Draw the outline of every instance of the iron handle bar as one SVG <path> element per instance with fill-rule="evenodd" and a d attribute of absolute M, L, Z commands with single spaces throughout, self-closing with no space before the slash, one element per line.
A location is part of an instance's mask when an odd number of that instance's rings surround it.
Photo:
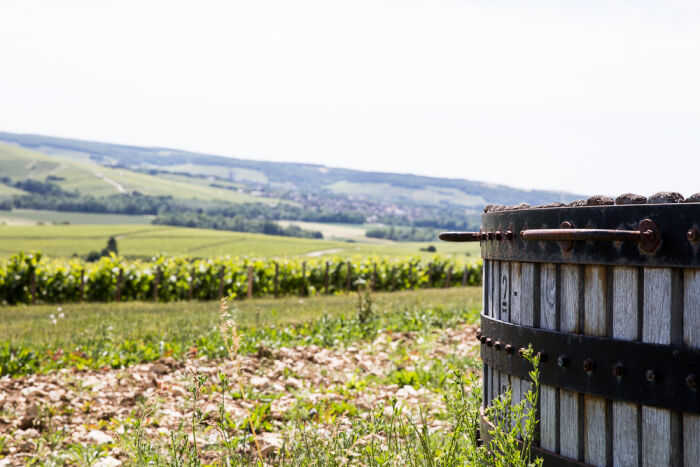
<path fill-rule="evenodd" d="M 646 239 L 653 240 L 655 236 L 655 232 L 651 230 L 640 231 L 603 229 L 531 229 L 520 231 L 521 238 L 526 241 L 611 241 L 634 242 L 638 243 Z"/>
<path fill-rule="evenodd" d="M 439 234 L 439 239 L 443 241 L 452 242 L 476 242 L 480 241 L 485 237 L 484 233 L 480 232 L 443 232 Z"/>

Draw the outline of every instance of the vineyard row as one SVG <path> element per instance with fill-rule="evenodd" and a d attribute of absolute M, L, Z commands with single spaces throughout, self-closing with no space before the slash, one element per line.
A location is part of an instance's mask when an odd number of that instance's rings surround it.
<path fill-rule="evenodd" d="M 417 258 L 336 258 L 260 260 L 241 258 L 224 258 L 195 260 L 185 257 L 161 257 L 148 261 L 130 261 L 116 256 L 104 257 L 96 263 L 87 263 L 77 259 L 66 260 L 46 259 L 39 253 L 29 254 L 19 253 L 4 261 L 0 269 L 0 302 L 7 304 L 128 301 L 135 300 L 167 301 L 220 299 L 225 296 L 239 299 L 266 296 L 332 294 L 355 290 L 359 280 L 368 283 L 374 291 L 392 291 L 422 288 L 481 285 L 481 263 L 474 264 L 457 261 L 453 258 L 436 256 L 428 260 Z"/>

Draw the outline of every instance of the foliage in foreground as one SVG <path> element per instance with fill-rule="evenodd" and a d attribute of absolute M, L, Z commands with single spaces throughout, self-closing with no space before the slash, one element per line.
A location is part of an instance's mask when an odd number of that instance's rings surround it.
<path fill-rule="evenodd" d="M 542 466 L 542 459 L 531 459 L 531 446 L 535 436 L 537 421 L 535 411 L 539 386 L 539 360 L 530 347 L 525 355 L 535 368 L 530 373 L 533 383 L 522 401 L 512 401 L 510 391 L 496 399 L 486 410 L 487 417 L 497 423 L 489 432 L 489 442 L 482 442 L 479 430 L 481 400 L 480 381 L 474 375 L 466 376 L 455 368 L 448 390 L 444 392 L 446 429 L 431 430 L 422 412 L 409 414 L 392 398 L 389 407 L 379 406 L 362 417 L 351 418 L 349 427 L 341 417 L 336 422 L 329 436 L 318 434 L 313 424 L 300 423 L 286 437 L 284 445 L 278 450 L 262 454 L 256 436 L 260 432 L 253 413 L 249 411 L 246 419 L 232 423 L 226 416 L 226 392 L 230 383 L 227 377 L 220 373 L 218 379 L 222 397 L 219 407 L 219 418 L 214 427 L 219 437 L 218 445 L 208 449 L 216 452 L 221 465 L 364 465 L 371 466 L 398 465 L 448 467 L 464 465 L 530 467 Z M 197 432 L 205 428 L 204 419 L 197 405 L 197 396 L 208 378 L 194 374 L 190 387 L 191 419 L 169 434 L 167 443 L 145 438 L 143 422 L 151 409 L 147 408 L 142 417 L 129 426 L 122 437 L 122 443 L 134 464 L 202 466 L 201 451 L 197 446 Z M 241 375 L 234 375 L 238 381 Z"/>
<path fill-rule="evenodd" d="M 129 260 L 113 255 L 101 259 L 95 263 L 87 263 L 79 259 L 63 260 L 49 260 L 39 253 L 29 254 L 20 253 L 0 262 L 0 303 L 10 304 L 31 303 L 35 291 L 37 301 L 41 303 L 59 303 L 78 302 L 82 298 L 89 302 L 108 302 L 116 300 L 156 300 L 164 302 L 189 299 L 212 300 L 222 297 L 241 298 L 247 296 L 248 268 L 253 267 L 253 296 L 258 297 L 276 293 L 280 295 L 312 295 L 325 292 L 326 282 L 326 267 L 328 267 L 328 293 L 347 291 L 347 286 L 360 279 L 373 282 L 375 291 L 408 290 L 432 286 L 460 285 L 465 270 L 468 285 L 481 284 L 482 264 L 470 264 L 437 255 L 428 261 L 418 257 L 409 257 L 389 259 L 376 257 L 294 259 L 279 259 L 274 261 L 245 258 L 192 259 L 187 257 L 157 257 L 151 261 Z M 276 267 L 278 280 L 275 288 Z"/>

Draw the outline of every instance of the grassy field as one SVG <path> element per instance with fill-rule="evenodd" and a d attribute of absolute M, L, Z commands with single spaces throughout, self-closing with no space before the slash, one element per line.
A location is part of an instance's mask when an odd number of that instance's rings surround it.
<path fill-rule="evenodd" d="M 226 255 L 264 257 L 331 254 L 352 255 L 432 255 L 419 249 L 434 245 L 439 254 L 469 255 L 477 260 L 479 245 L 436 242 L 429 243 L 409 242 L 394 242 L 377 244 L 282 237 L 224 231 L 152 225 L 64 225 L 16 226 L 0 225 L 0 257 L 6 257 L 19 251 L 39 251 L 53 257 L 68 257 L 74 254 L 85 255 L 92 251 L 98 251 L 105 247 L 108 237 L 116 236 L 120 254 L 124 256 L 149 258 L 157 254 L 179 255 L 183 254 L 199 257 Z"/>
<path fill-rule="evenodd" d="M 134 302 L 102 304 L 77 304 L 24 306 L 0 308 L 0 340 L 35 347 L 70 347 L 81 343 L 89 336 L 95 336 L 111 327 L 112 338 L 116 340 L 135 340 L 161 336 L 166 340 L 170 337 L 184 333 L 194 337 L 208 332 L 219 325 L 219 303 L 200 301 L 168 303 Z M 290 297 L 275 299 L 258 299 L 238 302 L 234 305 L 237 310 L 236 321 L 240 327 L 264 327 L 309 321 L 322 317 L 335 318 L 341 315 L 353 314 L 357 303 L 357 294 L 308 297 L 304 298 Z M 433 289 L 373 294 L 374 308 L 380 314 L 435 306 L 476 309 L 481 303 L 481 287 L 476 287 L 444 289 Z M 62 313 L 63 317 L 57 318 Z"/>
<path fill-rule="evenodd" d="M 11 211 L 0 211 L 0 224 L 10 225 L 18 225 L 57 224 L 98 225 L 128 225 L 132 224 L 143 225 L 149 225 L 155 216 L 143 215 L 105 214 L 93 213 L 66 212 L 43 210 L 21 209 L 15 209 Z"/>

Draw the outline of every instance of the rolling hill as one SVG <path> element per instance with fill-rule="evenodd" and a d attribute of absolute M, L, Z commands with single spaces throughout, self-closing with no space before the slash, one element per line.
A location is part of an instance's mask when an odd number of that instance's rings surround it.
<path fill-rule="evenodd" d="M 508 205 L 524 202 L 535 205 L 559 201 L 569 201 L 578 197 L 570 193 L 538 190 L 526 190 L 468 180 L 429 177 L 416 175 L 360 171 L 308 164 L 259 161 L 190 152 L 166 148 L 133 146 L 33 135 L 0 132 L 0 142 L 11 143 L 0 146 L 0 172 L 11 177 L 40 177 L 50 175 L 64 177 L 62 187 L 96 195 L 119 192 L 121 188 L 127 191 L 135 190 L 147 194 L 170 194 L 174 196 L 213 199 L 235 202 L 249 201 L 278 202 L 274 195 L 286 191 L 295 191 L 298 195 L 286 197 L 291 201 L 299 200 L 298 193 L 324 193 L 338 197 L 350 197 L 376 203 L 391 203 L 424 206 L 448 206 L 465 209 L 465 213 L 476 214 L 487 203 Z M 21 150 L 18 146 L 32 151 Z"/>

